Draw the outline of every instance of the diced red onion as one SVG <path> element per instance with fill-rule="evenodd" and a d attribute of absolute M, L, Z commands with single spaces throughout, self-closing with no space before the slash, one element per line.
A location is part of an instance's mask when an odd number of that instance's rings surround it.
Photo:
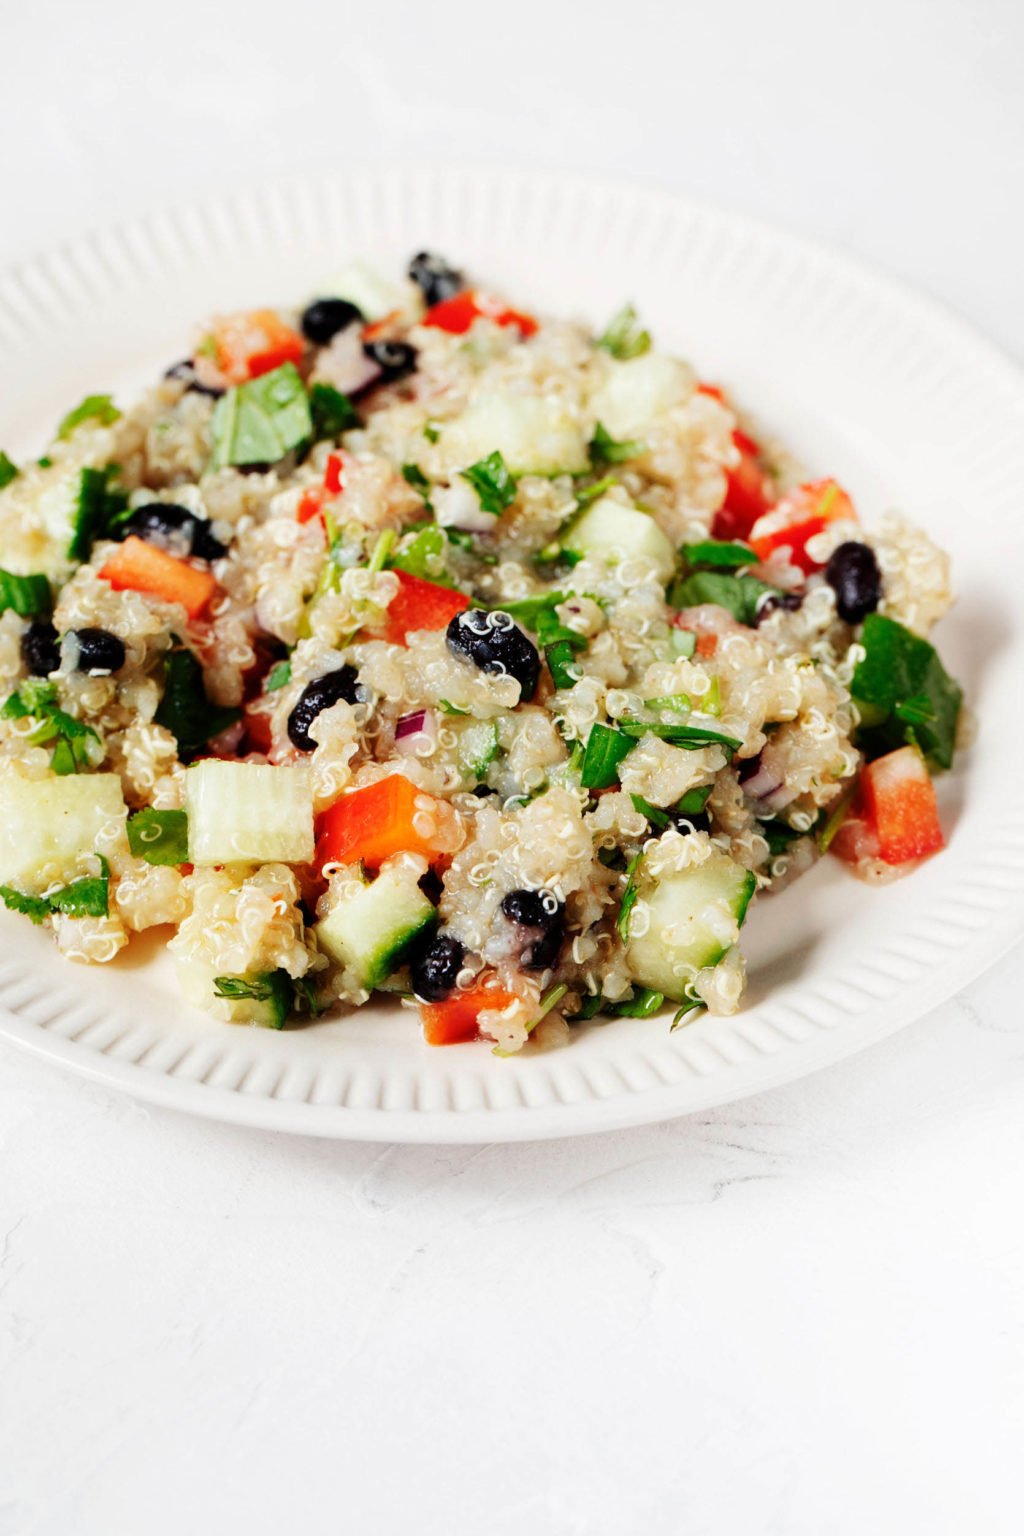
<path fill-rule="evenodd" d="M 404 755 L 417 755 L 423 743 L 427 742 L 434 744 L 437 739 L 437 726 L 433 712 L 429 710 L 418 710 L 402 717 L 397 721 L 395 733 L 395 751 Z"/>
<path fill-rule="evenodd" d="M 318 356 L 314 379 L 329 383 L 343 393 L 353 395 L 379 379 L 382 373 L 381 367 L 364 353 L 362 342 L 362 326 L 352 325 L 339 332 Z"/>

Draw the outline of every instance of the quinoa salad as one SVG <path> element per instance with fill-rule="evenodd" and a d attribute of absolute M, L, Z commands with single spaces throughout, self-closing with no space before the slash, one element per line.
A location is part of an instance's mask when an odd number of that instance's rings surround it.
<path fill-rule="evenodd" d="M 193 350 L 134 404 L 97 393 L 68 412 L 41 458 L 19 463 L 0 453 L 0 898 L 80 962 L 110 963 L 140 931 L 162 929 L 187 1001 L 225 1021 L 280 1027 L 343 1014 L 384 993 L 418 1014 L 430 1045 L 485 1039 L 499 1055 L 563 1044 L 582 1020 L 665 1016 L 665 1027 L 738 1009 L 746 983 L 740 932 L 754 905 L 833 853 L 868 883 L 899 877 L 944 847 L 932 777 L 952 764 L 962 697 L 928 637 L 951 603 L 948 557 L 900 515 L 863 527 L 850 491 L 762 435 L 725 390 L 658 346 L 628 304 L 600 332 L 579 321 L 534 316 L 425 251 L 399 280 L 355 264 L 323 283 L 305 307 L 221 314 L 196 331 Z"/>

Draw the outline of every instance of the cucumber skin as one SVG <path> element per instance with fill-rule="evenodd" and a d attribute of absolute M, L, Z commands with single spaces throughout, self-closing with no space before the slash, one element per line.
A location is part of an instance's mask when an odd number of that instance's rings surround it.
<path fill-rule="evenodd" d="M 317 924 L 315 931 L 321 948 L 330 958 L 352 970 L 361 986 L 370 990 L 380 985 L 397 967 L 415 938 L 437 918 L 436 909 L 415 883 L 385 869 L 372 884 L 367 885 L 353 897 L 338 906 Z M 392 926 L 381 929 L 381 918 L 378 909 L 385 901 L 393 913 Z M 375 929 L 381 934 L 376 944 L 367 935 Z"/>
<path fill-rule="evenodd" d="M 668 948 L 659 951 L 659 939 L 649 932 L 626 945 L 635 981 L 653 988 L 678 1001 L 684 1000 L 679 980 L 672 972 Z M 752 872 L 744 870 L 725 854 L 711 856 L 716 862 L 723 882 L 735 882 L 735 890 L 708 899 L 721 901 L 740 929 L 756 887 L 756 879 Z M 686 947 L 685 963 L 696 971 L 717 965 L 733 945 L 736 940 L 702 942 L 699 930 Z M 668 894 L 675 883 L 685 884 L 686 874 L 681 873 L 661 882 L 661 888 Z M 705 866 L 693 872 L 703 886 L 715 872 Z"/>

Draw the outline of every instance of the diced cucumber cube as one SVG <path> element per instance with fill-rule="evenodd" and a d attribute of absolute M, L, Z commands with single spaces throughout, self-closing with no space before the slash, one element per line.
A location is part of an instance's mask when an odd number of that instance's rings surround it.
<path fill-rule="evenodd" d="M 385 867 L 374 881 L 340 902 L 315 928 L 321 950 L 339 964 L 350 970 L 358 985 L 369 990 L 381 984 L 398 965 L 415 936 L 436 919 L 435 908 L 419 887 L 416 875 L 407 869 Z"/>
<path fill-rule="evenodd" d="M 286 1021 L 292 1005 L 293 990 L 285 972 L 279 971 L 243 978 L 233 978 L 249 984 L 252 991 L 263 995 L 226 997 L 218 995 L 216 981 L 220 973 L 213 967 L 194 961 L 178 959 L 176 963 L 176 971 L 182 992 L 189 1003 L 230 1023 L 248 1024 L 280 1030 Z"/>
<path fill-rule="evenodd" d="M 716 964 L 736 941 L 756 884 L 754 875 L 717 849 L 703 865 L 663 878 L 649 890 L 641 893 L 650 917 L 645 930 L 627 942 L 628 963 L 637 982 L 682 1002 L 686 985 L 699 969 Z"/>
<path fill-rule="evenodd" d="M 446 455 L 451 462 L 466 467 L 498 450 L 512 474 L 556 474 L 561 472 L 580 473 L 589 467 L 587 443 L 582 426 L 559 400 L 550 396 L 493 392 L 479 397 L 464 413 L 445 427 L 443 443 Z"/>
<path fill-rule="evenodd" d="M 76 866 L 80 855 L 93 851 L 100 833 L 113 822 L 122 821 L 127 814 L 119 776 L 110 773 L 50 776 L 31 781 L 11 771 L 0 775 L 0 882 L 27 891 L 39 890 L 55 880 L 65 884 L 82 871 Z"/>
<path fill-rule="evenodd" d="M 689 370 L 684 364 L 663 354 L 650 351 L 636 359 L 610 364 L 608 376 L 589 401 L 594 416 L 614 438 L 623 439 L 638 435 L 660 415 L 686 399 L 691 389 Z"/>
<path fill-rule="evenodd" d="M 671 542 L 651 516 L 605 495 L 596 501 L 569 527 L 563 538 L 563 548 L 581 556 L 596 555 L 615 565 L 625 558 L 641 558 L 649 560 L 654 566 L 660 581 L 667 582 L 674 572 L 676 561 L 675 552 Z"/>
<path fill-rule="evenodd" d="M 195 866 L 272 862 L 301 863 L 311 862 L 314 851 L 313 802 L 307 765 L 279 766 L 207 759 L 194 764 L 186 770 L 184 796 L 189 828 L 189 859 Z"/>

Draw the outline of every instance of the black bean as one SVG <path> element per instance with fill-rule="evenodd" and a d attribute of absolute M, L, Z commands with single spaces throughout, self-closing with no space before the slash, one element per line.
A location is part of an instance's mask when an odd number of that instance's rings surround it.
<path fill-rule="evenodd" d="M 801 608 L 803 599 L 801 595 L 793 592 L 780 592 L 769 594 L 758 607 L 755 616 L 755 625 L 758 625 L 771 614 L 778 611 L 796 612 Z"/>
<path fill-rule="evenodd" d="M 309 752 L 315 751 L 316 743 L 309 734 L 309 728 L 322 711 L 343 700 L 351 705 L 357 701 L 358 674 L 353 666 L 346 664 L 340 668 L 308 683 L 288 717 L 287 731 L 292 742 L 300 751 Z"/>
<path fill-rule="evenodd" d="M 710 832 L 711 828 L 711 822 L 710 817 L 706 811 L 687 813 L 669 812 L 670 820 L 675 830 L 687 835 L 691 832 L 701 831 Z"/>
<path fill-rule="evenodd" d="M 356 305 L 345 299 L 333 298 L 321 298 L 310 303 L 301 316 L 301 326 L 304 336 L 317 346 L 328 345 L 337 334 L 351 325 L 364 322 L 364 316 Z"/>
<path fill-rule="evenodd" d="M 186 391 L 213 398 L 218 398 L 226 392 L 222 389 L 205 385 L 198 379 L 192 359 L 184 359 L 168 368 L 165 373 L 166 378 L 175 379 L 184 382 Z"/>
<path fill-rule="evenodd" d="M 528 970 L 543 970 L 555 964 L 564 936 L 565 921 L 564 904 L 557 902 L 547 893 L 519 888 L 508 893 L 502 900 L 501 909 L 506 918 L 528 932 L 536 934 L 525 946 L 521 955 L 521 965 Z"/>
<path fill-rule="evenodd" d="M 428 308 L 454 296 L 465 288 L 465 280 L 463 274 L 450 266 L 442 256 L 429 252 L 419 252 L 410 262 L 408 275 L 420 288 Z"/>
<path fill-rule="evenodd" d="M 119 637 L 104 629 L 92 625 L 69 631 L 64 640 L 71 640 L 77 651 L 76 670 L 93 675 L 109 674 L 118 670 L 124 665 L 126 658 L 125 645 Z"/>
<path fill-rule="evenodd" d="M 134 535 L 179 554 L 190 554 L 206 560 L 217 560 L 227 553 L 226 546 L 214 536 L 208 520 L 197 516 L 185 507 L 176 504 L 153 502 L 137 508 L 117 529 L 123 536 Z"/>
<path fill-rule="evenodd" d="M 30 623 L 21 638 L 21 656 L 31 675 L 44 677 L 57 670 L 60 665 L 59 642 L 55 628 L 49 620 L 38 619 Z"/>
<path fill-rule="evenodd" d="M 427 940 L 415 949 L 409 965 L 413 989 L 417 996 L 432 1002 L 444 1001 L 453 990 L 465 960 L 465 949 L 461 942 L 451 934 L 433 932 Z"/>
<path fill-rule="evenodd" d="M 415 347 L 403 341 L 381 339 L 363 343 L 363 351 L 368 358 L 379 366 L 382 371 L 382 378 L 373 382 L 390 383 L 402 378 L 413 372 L 417 365 L 417 353 Z"/>
<path fill-rule="evenodd" d="M 836 607 L 840 617 L 849 624 L 856 625 L 877 609 L 882 593 L 882 577 L 874 551 L 866 544 L 850 540 L 838 546 L 833 552 L 825 569 L 825 578 L 836 594 Z"/>
<path fill-rule="evenodd" d="M 506 612 L 469 609 L 458 615 L 449 623 L 446 632 L 447 645 L 453 653 L 469 661 L 488 674 L 506 674 L 519 681 L 521 702 L 531 700 L 535 692 L 540 672 L 540 661 L 537 649 Z"/>
<path fill-rule="evenodd" d="M 417 883 L 420 889 L 435 906 L 439 904 L 443 891 L 443 882 L 441 878 L 433 868 L 429 868 L 419 879 Z"/>

